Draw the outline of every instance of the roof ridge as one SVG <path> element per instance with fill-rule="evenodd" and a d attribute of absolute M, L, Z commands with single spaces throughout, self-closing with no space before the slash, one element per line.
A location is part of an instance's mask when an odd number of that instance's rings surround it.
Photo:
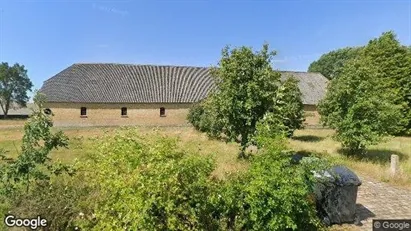
<path fill-rule="evenodd" d="M 51 78 L 43 82 L 40 92 L 45 93 L 49 101 L 54 102 L 80 102 L 84 103 L 91 102 L 109 103 L 113 102 L 136 103 L 171 103 L 194 102 L 204 99 L 215 86 L 214 80 L 209 72 L 210 69 L 206 67 L 167 65 L 141 64 L 103 63 L 75 63 L 60 72 Z M 306 104 L 316 104 L 323 95 L 327 83 L 326 79 L 322 75 L 299 71 L 289 71 L 275 70 L 280 72 L 282 76 L 293 75 L 302 80 L 300 87 L 303 94 L 303 102 Z M 310 85 L 306 82 L 313 82 L 314 88 Z M 88 81 L 96 79 L 99 81 Z"/>
<path fill-rule="evenodd" d="M 97 62 L 95 63 L 75 63 L 72 65 L 114 65 L 133 66 L 144 66 L 163 67 L 174 67 L 193 68 L 202 68 L 207 69 L 211 67 L 202 66 L 198 66 L 182 65 L 164 64 L 139 64 L 121 63 L 114 63 L 106 62 L 108 63 L 101 62 Z"/>
<path fill-rule="evenodd" d="M 277 71 L 281 72 L 285 72 L 300 73 L 315 73 L 315 72 L 301 71 L 297 71 L 283 70 L 277 70 Z"/>
<path fill-rule="evenodd" d="M 125 63 L 121 63 L 101 62 L 97 62 L 95 63 L 91 62 L 87 62 L 81 63 L 83 62 L 80 62 L 72 64 L 75 65 L 113 65 L 132 66 L 142 66 L 161 67 L 173 67 L 192 68 L 200 68 L 209 69 L 214 67 L 208 66 L 201 66 L 187 65 L 167 64 L 139 64 Z M 320 74 L 322 73 L 316 72 L 301 71 L 285 70 L 275 70 L 280 72 L 297 73 L 307 73 Z"/>

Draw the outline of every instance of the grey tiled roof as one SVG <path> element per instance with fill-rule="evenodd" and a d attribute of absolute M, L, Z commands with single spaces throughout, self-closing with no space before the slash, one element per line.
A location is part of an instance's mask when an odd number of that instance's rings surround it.
<path fill-rule="evenodd" d="M 305 72 L 297 72 L 285 71 L 281 71 L 282 75 L 282 80 L 291 76 L 295 77 L 299 82 L 299 87 L 302 94 L 303 103 L 307 105 L 316 105 L 325 95 L 327 87 L 328 81 L 323 75 L 319 73 Z"/>
<path fill-rule="evenodd" d="M 115 64 L 74 64 L 59 73 L 53 77 L 45 81 L 40 91 L 46 95 L 49 102 L 70 102 L 93 103 L 190 103 L 197 102 L 206 97 L 209 92 L 214 87 L 214 83 L 210 75 L 209 68 L 201 67 L 175 66 L 147 65 Z M 320 98 L 324 95 L 327 80 L 321 74 L 300 72 L 282 72 L 285 77 L 287 73 L 293 74 L 296 78 L 300 80 L 300 86 L 303 93 L 303 102 L 306 104 L 316 104 Z"/>

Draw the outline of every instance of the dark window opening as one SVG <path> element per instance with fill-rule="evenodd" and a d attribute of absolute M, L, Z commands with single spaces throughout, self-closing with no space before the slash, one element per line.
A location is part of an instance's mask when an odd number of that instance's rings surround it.
<path fill-rule="evenodd" d="M 160 115 L 161 117 L 165 117 L 165 109 L 166 108 L 162 107 L 160 109 Z"/>
<path fill-rule="evenodd" d="M 85 107 L 81 107 L 81 116 L 86 116 L 87 114 L 87 108 Z"/>
<path fill-rule="evenodd" d="M 127 116 L 127 108 L 126 107 L 122 107 L 121 110 L 121 116 Z"/>

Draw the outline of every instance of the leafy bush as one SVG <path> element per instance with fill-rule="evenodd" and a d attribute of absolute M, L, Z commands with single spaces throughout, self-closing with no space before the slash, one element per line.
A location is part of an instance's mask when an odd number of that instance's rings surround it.
<path fill-rule="evenodd" d="M 310 198 L 312 181 L 307 175 L 307 168 L 291 164 L 289 153 L 284 151 L 286 147 L 284 136 L 261 138 L 258 143 L 263 147 L 261 155 L 252 160 L 250 169 L 243 173 L 231 176 L 226 181 L 218 181 L 210 176 L 215 166 L 213 159 L 179 151 L 177 140 L 157 135 L 141 135 L 132 129 L 121 129 L 115 134 L 108 134 L 95 142 L 96 151 L 88 154 L 82 162 L 77 162 L 74 168 L 76 175 L 56 175 L 45 181 L 36 181 L 27 193 L 23 193 L 13 199 L 11 204 L 1 203 L 0 209 L 7 212 L 10 208 L 14 214 L 26 217 L 40 214 L 49 220 L 50 230 L 72 230 L 76 225 L 83 230 L 302 230 L 314 230 L 320 227 L 317 219 L 313 202 Z"/>
<path fill-rule="evenodd" d="M 90 156 L 89 160 L 85 162 L 83 168 L 85 172 L 84 178 L 98 195 L 93 211 L 96 219 L 87 219 L 80 225 L 87 230 L 184 230 L 213 229 L 213 220 L 210 216 L 210 208 L 206 199 L 211 192 L 213 184 L 209 176 L 214 167 L 214 163 L 211 159 L 188 155 L 177 150 L 176 141 L 170 138 L 158 137 L 143 137 L 130 130 L 105 139 L 98 152 Z"/>
<path fill-rule="evenodd" d="M 275 140 L 280 138 L 281 137 L 286 137 L 288 128 L 284 124 L 282 118 L 277 114 L 271 113 L 273 112 L 269 112 L 264 115 L 264 117 L 257 123 L 256 128 L 256 134 L 253 141 L 259 148 L 265 147 L 266 148 L 276 144 L 272 144 L 270 141 L 274 139 Z M 268 143 L 268 145 L 264 145 Z"/>
<path fill-rule="evenodd" d="M 389 89 L 382 91 L 378 88 L 381 86 L 381 74 L 373 67 L 369 64 L 367 58 L 354 60 L 346 65 L 340 77 L 332 80 L 325 98 L 320 103 L 318 108 L 323 124 L 336 129 L 336 133 L 335 138 L 342 143 L 343 148 L 347 149 L 350 154 L 360 154 L 365 152 L 366 146 L 378 143 L 382 138 L 399 130 L 399 122 L 402 116 L 400 106 L 393 104 L 393 91 Z M 379 91 L 379 95 L 374 93 Z"/>
<path fill-rule="evenodd" d="M 274 112 L 277 117 L 281 119 L 281 123 L 285 126 L 286 137 L 291 137 L 295 130 L 303 128 L 304 116 L 304 106 L 302 100 L 302 94 L 299 88 L 298 84 L 298 80 L 291 76 L 284 81 L 282 81 L 281 85 L 278 89 L 276 95 L 274 99 L 274 105 L 271 111 Z"/>
<path fill-rule="evenodd" d="M 51 183 L 51 178 L 64 173 L 73 174 L 74 170 L 71 166 L 65 165 L 58 161 L 52 161 L 50 157 L 50 152 L 54 149 L 61 147 L 67 147 L 68 138 L 60 131 L 55 133 L 51 131 L 53 124 L 49 111 L 45 110 L 43 106 L 45 102 L 44 96 L 40 94 L 36 94 L 34 98 L 35 107 L 31 116 L 24 127 L 24 133 L 22 141 L 21 152 L 15 159 L 11 158 L 6 158 L 4 150 L 0 150 L 0 213 L 4 214 L 12 211 L 14 215 L 21 217 L 34 217 L 40 214 L 45 215 L 51 220 L 64 220 L 66 216 L 64 207 L 50 207 L 51 212 L 44 209 L 44 206 L 54 206 L 58 204 L 67 206 L 66 200 L 58 201 L 61 197 L 62 191 L 55 191 L 48 187 Z M 52 215 L 53 211 L 60 214 Z"/>
<path fill-rule="evenodd" d="M 187 120 L 198 130 L 202 132 L 204 132 L 206 129 L 202 126 L 202 122 L 204 118 L 203 115 L 205 114 L 204 105 L 200 102 L 201 103 L 194 104 L 189 110 L 189 112 L 187 116 Z"/>
<path fill-rule="evenodd" d="M 50 182 L 44 182 L 34 185 L 30 191 L 14 199 L 11 210 L 12 214 L 21 217 L 37 217 L 39 214 L 48 221 L 48 228 L 51 230 L 73 230 L 76 225 L 81 218 L 81 214 L 91 210 L 87 208 L 94 206 L 95 199 L 92 198 L 92 191 L 80 174 L 73 177 L 65 177 L 63 176 L 53 177 Z"/>
<path fill-rule="evenodd" d="M 366 65 L 371 69 L 373 69 L 379 74 L 366 77 L 363 81 L 367 81 L 370 78 L 378 78 L 378 81 L 372 82 L 376 85 L 372 91 L 378 96 L 380 92 L 392 91 L 393 95 L 389 101 L 394 104 L 401 107 L 402 118 L 396 118 L 401 125 L 400 129 L 395 130 L 393 135 L 398 135 L 411 134 L 411 55 L 410 48 L 402 45 L 393 31 L 389 31 L 384 33 L 378 38 L 370 40 L 367 45 L 359 47 L 349 47 L 332 51 L 321 56 L 320 59 L 310 64 L 308 72 L 319 72 L 329 79 L 333 80 L 347 75 L 345 69 L 349 68 L 355 60 L 367 60 Z M 329 89 L 331 91 L 338 90 L 336 85 L 336 89 Z M 361 76 L 360 72 L 355 75 Z M 342 111 L 335 111 L 336 114 Z M 342 99 L 341 102 L 347 101 Z M 366 74 L 363 71 L 362 75 Z M 351 93 L 353 91 L 347 90 Z"/>
<path fill-rule="evenodd" d="M 48 181 L 51 174 L 59 174 L 64 171 L 70 172 L 69 166 L 53 163 L 49 155 L 52 150 L 62 147 L 67 147 L 68 143 L 68 138 L 61 131 L 54 133 L 51 130 L 53 123 L 50 114 L 44 110 L 44 106 L 45 100 L 44 95 L 36 94 L 34 100 L 36 108 L 34 109 L 32 114 L 24 126 L 24 133 L 22 141 L 21 152 L 16 159 L 5 161 L 0 159 L 0 187 L 0 194 L 10 196 L 10 194 L 17 193 L 25 187 L 27 193 L 31 184 L 41 181 Z"/>
<path fill-rule="evenodd" d="M 301 97 L 302 94 L 298 86 L 298 80 L 290 76 L 287 80 L 283 81 L 277 91 L 276 95 L 273 100 L 274 102 L 272 108 L 267 111 L 263 117 L 256 124 L 256 131 L 253 139 L 253 143 L 261 143 L 265 139 L 272 139 L 281 136 L 291 137 L 296 129 L 299 129 L 303 128 L 304 116 L 304 108 Z"/>
<path fill-rule="evenodd" d="M 201 102 L 196 104 L 190 108 L 187 118 L 188 120 L 198 131 L 207 133 L 208 136 L 212 138 L 219 138 L 223 130 L 222 119 L 218 118 L 219 114 L 217 113 L 219 109 L 218 108 L 218 102 L 215 95 L 210 94 L 207 99 Z"/>
<path fill-rule="evenodd" d="M 268 147 L 265 152 L 253 160 L 250 168 L 246 173 L 235 176 L 226 182 L 221 186 L 217 195 L 214 195 L 211 200 L 215 207 L 218 214 L 221 230 L 317 230 L 322 227 L 317 219 L 314 200 L 310 200 L 312 191 L 313 179 L 307 176 L 307 170 L 299 165 L 292 165 L 290 162 L 290 156 L 284 151 L 280 141 L 276 140 L 272 140 L 272 144 L 281 144 L 278 146 L 265 145 Z"/>

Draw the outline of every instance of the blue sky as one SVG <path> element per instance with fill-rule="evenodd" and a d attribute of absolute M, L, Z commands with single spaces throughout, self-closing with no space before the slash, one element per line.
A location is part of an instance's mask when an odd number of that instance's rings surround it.
<path fill-rule="evenodd" d="M 217 64 L 221 50 L 226 45 L 239 46 L 244 45 L 259 49 L 265 40 L 278 52 L 274 65 L 278 69 L 285 70 L 306 71 L 310 63 L 319 58 L 321 54 L 340 47 L 363 45 L 386 30 L 394 30 L 402 44 L 411 45 L 411 0 L 366 1 L 362 0 L 288 0 L 241 0 L 233 1 L 203 0 L 167 0 L 160 1 L 152 0 L 122 0 L 112 1 L 64 0 L 42 1 L 0 0 L 0 61 L 4 62 L 24 64 L 36 88 L 40 88 L 44 81 L 75 62 L 92 63 L 101 62 L 208 66 Z"/>

